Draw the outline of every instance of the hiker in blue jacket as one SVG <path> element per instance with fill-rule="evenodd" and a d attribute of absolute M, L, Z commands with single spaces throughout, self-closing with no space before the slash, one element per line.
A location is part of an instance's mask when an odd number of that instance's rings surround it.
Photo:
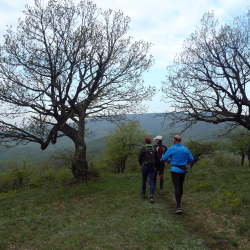
<path fill-rule="evenodd" d="M 183 192 L 183 186 L 185 178 L 185 174 L 187 169 L 186 165 L 190 162 L 192 162 L 194 159 L 189 149 L 181 144 L 181 138 L 179 135 L 175 135 L 173 140 L 174 146 L 170 147 L 167 151 L 162 157 L 163 161 L 165 161 L 169 163 L 171 162 L 171 176 L 175 191 L 175 196 L 177 204 L 177 209 L 176 207 L 175 213 L 180 213 L 182 212 L 181 207 L 181 200 Z"/>
<path fill-rule="evenodd" d="M 138 161 L 142 167 L 142 188 L 141 195 L 144 199 L 145 198 L 146 184 L 147 180 L 147 176 L 149 176 L 150 190 L 151 195 L 150 200 L 151 203 L 154 203 L 154 192 L 155 188 L 154 184 L 155 166 L 157 162 L 159 159 L 158 153 L 152 145 L 151 143 L 151 139 L 147 137 L 145 140 L 145 146 L 141 148 L 139 155 Z"/>

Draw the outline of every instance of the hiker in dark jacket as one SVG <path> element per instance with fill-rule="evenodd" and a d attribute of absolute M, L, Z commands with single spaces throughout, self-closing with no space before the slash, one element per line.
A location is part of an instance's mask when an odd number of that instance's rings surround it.
<path fill-rule="evenodd" d="M 145 146 L 141 148 L 139 155 L 138 161 L 142 167 L 142 190 L 141 195 L 144 199 L 145 198 L 146 184 L 147 180 L 147 176 L 149 176 L 150 190 L 151 195 L 150 200 L 151 203 L 154 203 L 154 188 L 155 190 L 154 184 L 155 166 L 157 162 L 159 159 L 158 153 L 154 148 L 151 143 L 151 139 L 146 137 L 145 142 Z"/>
<path fill-rule="evenodd" d="M 167 148 L 162 142 L 163 137 L 159 135 L 154 138 L 155 142 L 156 140 L 156 145 L 154 145 L 154 148 L 158 151 L 159 157 L 160 160 L 157 162 L 155 171 L 154 184 L 156 189 L 156 185 L 157 173 L 159 174 L 159 179 L 160 185 L 159 194 L 162 195 L 163 193 L 162 188 L 163 190 L 164 177 L 163 177 L 165 165 L 164 160 L 163 162 L 162 157 L 167 150 Z"/>

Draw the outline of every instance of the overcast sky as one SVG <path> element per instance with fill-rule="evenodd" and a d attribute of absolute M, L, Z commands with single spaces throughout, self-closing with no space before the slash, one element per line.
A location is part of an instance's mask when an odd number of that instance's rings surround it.
<path fill-rule="evenodd" d="M 186 38 L 199 27 L 200 20 L 205 12 L 214 11 L 216 18 L 223 24 L 231 21 L 235 17 L 246 13 L 246 9 L 250 5 L 249 0 L 169 0 L 94 0 L 98 7 L 105 9 L 122 10 L 125 14 L 131 18 L 129 35 L 133 36 L 135 40 L 142 39 L 150 42 L 154 44 L 151 50 L 151 54 L 155 57 L 155 64 L 147 74 L 145 74 L 144 80 L 147 85 L 154 85 L 160 88 L 161 82 L 165 80 L 166 66 L 171 64 L 176 54 L 182 51 L 182 45 L 185 38 Z M 1 5 L 0 12 L 0 30 L 1 42 L 3 41 L 2 37 L 6 31 L 6 25 L 16 26 L 18 19 L 23 17 L 23 12 L 26 4 L 33 6 L 34 0 L 0 0 Z M 160 101 L 160 94 L 152 100 L 154 101 L 146 103 L 149 107 L 148 112 L 161 112 L 166 111 L 167 105 Z M 78 0 L 72 0 L 77 4 Z"/>

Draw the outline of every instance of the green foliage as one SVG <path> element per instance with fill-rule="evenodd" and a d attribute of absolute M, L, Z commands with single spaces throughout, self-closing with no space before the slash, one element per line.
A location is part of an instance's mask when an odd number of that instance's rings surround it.
<path fill-rule="evenodd" d="M 74 165 L 76 161 L 75 150 L 73 147 L 67 148 L 65 147 L 57 149 L 51 156 L 50 159 L 53 163 L 54 166 L 58 168 L 65 168 L 65 166 L 68 166 L 68 169 L 73 163 Z"/>
<path fill-rule="evenodd" d="M 8 192 L 8 191 L 13 189 L 12 184 L 12 179 L 9 177 L 10 176 L 5 173 L 7 172 L 4 172 L 0 174 L 0 193 L 3 192 Z"/>
<path fill-rule="evenodd" d="M 50 162 L 49 161 L 41 164 L 35 168 L 33 173 L 34 173 L 30 181 L 30 183 L 32 183 L 36 185 L 36 186 L 40 186 L 46 183 L 54 182 L 57 183 L 61 183 L 66 182 L 73 179 L 73 175 L 71 169 L 67 167 L 57 166 L 52 162 Z"/>
<path fill-rule="evenodd" d="M 71 169 L 66 167 L 59 167 L 50 162 L 45 162 L 39 165 L 40 166 L 35 166 L 26 159 L 19 162 L 17 161 L 11 161 L 12 168 L 4 172 L 0 173 L 0 193 L 9 193 L 16 189 L 23 188 L 29 188 L 38 187 L 48 183 L 54 182 L 59 184 L 71 181 L 73 177 Z"/>
<path fill-rule="evenodd" d="M 117 172 L 117 165 L 107 160 L 106 160 L 104 155 L 101 155 L 101 156 L 92 161 L 91 163 L 94 167 L 96 169 L 102 174 L 118 173 Z M 130 157 L 129 158 L 126 163 L 126 168 L 124 169 L 124 173 L 138 173 L 141 171 L 141 167 L 138 162 L 138 157 L 139 156 L 135 155 Z"/>
<path fill-rule="evenodd" d="M 104 153 L 104 160 L 110 167 L 111 171 L 118 172 L 118 173 L 122 172 L 123 173 L 129 160 L 131 160 L 134 162 L 135 157 L 138 157 L 139 150 L 143 144 L 145 137 L 147 136 L 145 131 L 140 129 L 141 128 L 140 124 L 138 120 L 126 120 L 117 125 L 114 130 L 108 133 L 106 143 L 106 149 Z"/>
<path fill-rule="evenodd" d="M 0 174 L 0 193 L 3 192 L 8 192 L 12 190 L 22 189 L 28 186 L 29 182 L 33 175 L 33 169 L 34 171 L 33 163 L 28 160 L 29 159 L 24 159 L 20 160 L 15 160 L 9 161 L 8 165 L 8 169 L 4 171 Z"/>
<path fill-rule="evenodd" d="M 53 169 L 48 169 L 50 170 L 46 170 L 40 178 L 41 183 L 52 182 L 66 182 L 68 180 L 73 179 L 73 175 L 71 170 L 69 169 L 61 169 L 57 170 Z"/>
<path fill-rule="evenodd" d="M 71 169 L 65 168 L 67 169 L 61 169 L 56 172 L 56 175 L 55 180 L 59 182 L 63 182 L 62 183 L 67 181 L 73 179 L 73 175 Z"/>
<path fill-rule="evenodd" d="M 95 158 L 95 159 L 91 161 L 91 163 L 94 167 L 98 169 L 98 171 L 102 174 L 112 173 L 116 173 L 117 171 L 115 167 L 116 166 L 112 166 L 114 165 L 107 163 L 109 162 L 104 160 L 104 155 L 101 155 Z"/>
<path fill-rule="evenodd" d="M 128 173 L 140 173 L 141 171 L 141 166 L 138 162 L 138 155 L 134 155 L 136 156 L 129 158 L 128 162 L 127 162 L 125 171 L 123 172 Z"/>
<path fill-rule="evenodd" d="M 6 172 L 8 173 L 6 173 L 9 177 L 10 178 L 18 181 L 17 189 L 18 188 L 22 188 L 26 186 L 32 174 L 32 163 L 27 159 L 22 159 L 21 162 L 16 160 L 14 160 L 10 161 L 11 169 Z"/>
<path fill-rule="evenodd" d="M 239 159 L 238 159 L 227 153 L 223 151 L 217 151 L 213 156 L 213 161 L 215 166 L 220 168 L 221 167 L 225 167 L 229 168 L 238 166 L 239 164 Z"/>
<path fill-rule="evenodd" d="M 185 143 L 185 147 L 186 145 L 189 149 L 194 158 L 194 160 L 191 164 L 191 169 L 193 166 L 193 165 L 203 158 L 206 157 L 208 157 L 214 154 L 214 152 L 220 148 L 221 146 L 219 145 L 221 144 L 216 141 L 205 141 L 199 140 L 191 139 Z"/>
<path fill-rule="evenodd" d="M 248 153 L 248 148 L 250 141 L 250 131 L 244 128 L 238 128 L 240 129 L 235 129 L 228 137 L 229 140 L 226 141 L 225 146 L 225 147 L 228 151 L 241 156 L 241 165 L 244 165 L 244 159 L 245 157 Z"/>
<path fill-rule="evenodd" d="M 53 169 L 49 169 L 51 170 L 46 170 L 43 175 L 42 178 L 44 181 L 54 181 L 55 179 L 55 170 Z"/>

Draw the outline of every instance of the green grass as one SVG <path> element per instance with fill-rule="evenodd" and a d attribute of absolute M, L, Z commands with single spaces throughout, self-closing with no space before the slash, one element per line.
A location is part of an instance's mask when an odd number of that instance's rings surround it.
<path fill-rule="evenodd" d="M 141 174 L 135 174 L 132 180 L 129 174 L 106 175 L 87 183 L 80 183 L 69 186 L 63 186 L 55 183 L 40 187 L 0 196 L 0 249 L 26 249 L 30 250 L 55 249 L 144 249 L 202 250 L 207 249 L 250 249 L 249 239 L 250 235 L 250 212 L 249 208 L 250 202 L 249 189 L 250 167 L 221 168 L 208 165 L 205 160 L 191 170 L 187 176 L 184 185 L 183 206 L 183 215 L 177 215 L 173 214 L 175 206 L 174 192 L 168 167 L 165 171 L 164 195 L 160 196 L 156 192 L 154 205 L 149 203 L 149 186 L 147 186 L 146 200 L 140 197 L 141 185 Z"/>
<path fill-rule="evenodd" d="M 226 167 L 214 166 L 205 160 L 199 164 L 189 173 L 185 182 L 185 187 L 184 203 L 186 207 L 191 209 L 191 213 L 195 214 L 197 221 L 188 220 L 187 223 L 200 231 L 201 234 L 205 234 L 211 245 L 216 245 L 216 242 L 222 242 L 225 246 L 221 249 L 250 249 L 250 209 L 249 211 L 250 203 L 250 186 L 249 182 L 250 176 L 250 167 L 246 166 L 242 167 Z M 202 224 L 198 226 L 198 224 L 202 219 Z"/>
<path fill-rule="evenodd" d="M 139 196 L 141 184 L 140 174 L 136 174 L 134 179 L 130 179 L 130 175 L 110 175 L 102 177 L 98 180 L 91 182 L 87 185 L 83 183 L 65 187 L 59 187 L 51 185 L 45 187 L 22 191 L 14 194 L 5 195 L 0 197 L 0 221 L 1 225 L 0 234 L 0 249 L 121 249 L 198 249 L 207 249 L 204 244 L 203 240 L 190 232 L 185 224 L 183 223 L 165 208 L 169 205 L 168 199 L 164 196 L 156 196 L 156 204 L 149 204 L 149 198 L 144 200 Z"/>

